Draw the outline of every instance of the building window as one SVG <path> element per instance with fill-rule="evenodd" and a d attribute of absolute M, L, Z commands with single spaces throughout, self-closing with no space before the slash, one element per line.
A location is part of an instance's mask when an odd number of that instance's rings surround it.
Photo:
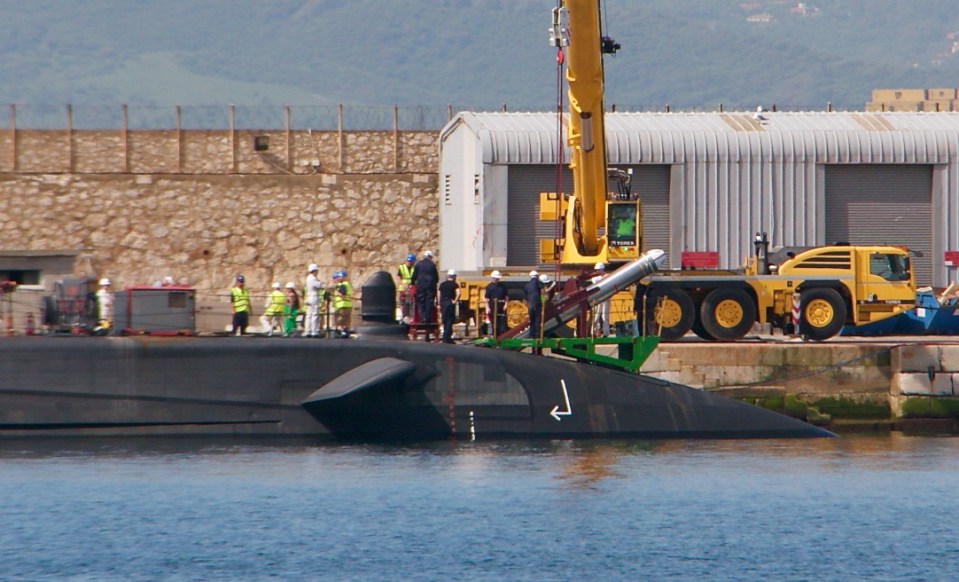
<path fill-rule="evenodd" d="M 17 283 L 17 285 L 40 285 L 41 277 L 41 270 L 0 270 L 0 281 L 13 281 Z"/>

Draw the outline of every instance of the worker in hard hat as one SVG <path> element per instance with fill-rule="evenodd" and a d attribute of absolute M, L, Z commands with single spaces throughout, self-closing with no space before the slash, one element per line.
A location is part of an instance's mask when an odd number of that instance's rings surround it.
<path fill-rule="evenodd" d="M 529 274 L 529 280 L 524 287 L 524 296 L 526 301 L 529 320 L 529 339 L 540 339 L 542 309 L 543 304 L 541 295 L 542 291 L 542 287 L 539 278 L 539 273 L 533 269 Z"/>
<path fill-rule="evenodd" d="M 491 282 L 486 286 L 484 294 L 484 303 L 486 311 L 486 322 L 488 326 L 488 330 L 495 339 L 505 332 L 507 328 L 506 308 L 508 297 L 508 290 L 505 284 L 501 280 L 501 272 L 495 269 L 491 274 Z"/>
<path fill-rule="evenodd" d="M 318 275 L 319 268 L 317 264 L 310 264 L 308 267 L 308 275 L 305 282 L 304 301 L 306 308 L 304 323 L 304 337 L 319 337 L 319 320 L 320 310 L 324 295 L 323 284 Z"/>
<path fill-rule="evenodd" d="M 414 291 L 412 285 L 412 278 L 417 256 L 413 253 L 409 253 L 406 257 L 405 262 L 398 265 L 396 274 L 397 280 L 397 294 L 398 305 L 400 312 L 398 320 L 404 323 L 410 323 L 413 313 Z"/>
<path fill-rule="evenodd" d="M 461 289 L 456 279 L 457 275 L 455 270 L 451 269 L 447 271 L 447 277 L 445 281 L 439 285 L 439 304 L 441 313 L 443 329 L 442 338 L 442 343 L 454 343 L 452 339 L 452 333 L 453 327 L 456 317 L 456 308 L 460 300 L 461 293 Z"/>
<path fill-rule="evenodd" d="M 264 312 L 260 319 L 263 329 L 267 330 L 267 335 L 272 336 L 275 329 L 280 331 L 282 328 L 281 318 L 284 313 L 286 299 L 286 295 L 281 289 L 280 282 L 273 282 L 271 293 L 268 296 L 264 308 Z"/>
<path fill-rule="evenodd" d="M 552 301 L 556 291 L 556 282 L 552 280 L 548 274 L 544 273 L 539 275 L 539 279 L 541 284 L 542 295 L 544 304 Z"/>
<path fill-rule="evenodd" d="M 593 332 L 595 336 L 605 337 L 610 335 L 610 325 L 609 320 L 610 302 L 607 300 L 596 305 L 593 311 Z M 594 274 L 590 280 L 594 285 L 600 281 L 606 274 L 606 267 L 604 263 L 599 262 L 594 265 Z"/>
<path fill-rule="evenodd" d="M 415 317 L 416 323 L 423 325 L 426 332 L 426 339 L 429 340 L 429 335 L 436 323 L 435 311 L 436 305 L 436 293 L 439 280 L 439 276 L 432 252 L 428 250 L 423 253 L 423 258 L 415 264 L 411 280 L 414 287 L 417 312 Z"/>
<path fill-rule="evenodd" d="M 341 270 L 333 274 L 333 281 L 332 298 L 335 315 L 336 337 L 345 338 L 349 338 L 351 331 L 352 299 L 352 286 L 348 279 L 346 270 Z"/>
<path fill-rule="evenodd" d="M 236 335 L 241 335 L 245 334 L 249 323 L 249 318 L 251 311 L 251 302 L 249 292 L 245 286 L 245 278 L 242 274 L 238 274 L 235 280 L 235 284 L 230 293 L 231 308 L 233 313 L 231 334 Z"/>
<path fill-rule="evenodd" d="M 296 330 L 300 306 L 300 297 L 296 290 L 296 286 L 294 282 L 290 281 L 285 285 L 284 310 L 284 325 L 283 327 L 284 337 L 291 337 Z"/>
<path fill-rule="evenodd" d="M 114 297 L 111 282 L 108 278 L 103 278 L 99 280 L 99 288 L 96 293 L 96 297 L 98 312 L 98 324 L 95 333 L 101 334 L 105 334 L 112 328 L 114 315 Z"/>

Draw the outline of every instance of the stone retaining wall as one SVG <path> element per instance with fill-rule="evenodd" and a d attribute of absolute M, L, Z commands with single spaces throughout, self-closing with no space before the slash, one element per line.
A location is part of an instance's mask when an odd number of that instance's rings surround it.
<path fill-rule="evenodd" d="M 317 262 L 324 277 L 344 267 L 357 288 L 373 272 L 384 269 L 392 272 L 410 250 L 438 249 L 437 132 L 185 131 L 7 131 L 0 133 L 0 251 L 40 251 L 69 250 L 81 253 L 77 269 L 112 278 L 117 286 L 153 282 L 169 275 L 198 289 L 198 303 L 221 306 L 236 273 L 245 274 L 252 293 L 267 293 L 272 282 L 303 281 L 307 264 Z M 256 138 L 267 150 L 255 150 Z"/>

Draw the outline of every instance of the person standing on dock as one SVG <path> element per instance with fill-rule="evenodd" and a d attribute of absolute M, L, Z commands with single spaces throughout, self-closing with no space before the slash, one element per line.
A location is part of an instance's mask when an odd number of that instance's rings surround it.
<path fill-rule="evenodd" d="M 310 264 L 308 268 L 308 274 L 305 284 L 305 294 L 304 301 L 306 308 L 304 327 L 304 337 L 319 337 L 319 316 L 321 304 L 323 297 L 323 285 L 317 275 L 319 268 L 317 264 Z"/>
<path fill-rule="evenodd" d="M 417 322 L 426 326 L 427 339 L 429 337 L 430 327 L 436 324 L 435 316 L 436 294 L 439 281 L 438 271 L 433 259 L 433 253 L 427 249 L 420 261 L 416 263 L 411 277 L 411 281 L 415 288 L 417 311 Z"/>
<path fill-rule="evenodd" d="M 97 306 L 98 310 L 98 321 L 97 330 L 106 333 L 112 328 L 114 315 L 114 297 L 111 286 L 111 281 L 107 278 L 103 278 L 98 281 L 100 287 L 96 293 Z"/>
<path fill-rule="evenodd" d="M 610 335 L 610 324 L 609 320 L 610 310 L 610 303 L 607 299 L 594 307 L 594 337 L 606 337 Z M 606 267 L 604 263 L 600 262 L 594 266 L 595 274 L 590 280 L 592 285 L 597 284 L 606 274 Z"/>
<path fill-rule="evenodd" d="M 238 336 L 245 334 L 249 323 L 249 317 L 251 310 L 251 304 L 249 292 L 245 287 L 245 277 L 240 273 L 236 278 L 235 286 L 231 289 L 230 296 L 232 312 L 232 328 L 231 333 Z"/>
<path fill-rule="evenodd" d="M 286 290 L 284 308 L 284 337 L 291 337 L 296 330 L 297 325 L 296 320 L 299 314 L 300 306 L 300 298 L 296 290 L 296 284 L 291 281 L 286 284 Z"/>
<path fill-rule="evenodd" d="M 400 321 L 403 323 L 410 323 L 413 313 L 414 291 L 412 285 L 412 277 L 416 261 L 416 255 L 410 252 L 406 257 L 406 262 L 398 265 L 396 276 L 397 280 L 398 301 L 400 308 Z"/>
<path fill-rule="evenodd" d="M 281 291 L 279 282 L 274 282 L 272 286 L 272 290 L 267 299 L 261 321 L 262 327 L 267 330 L 267 335 L 272 337 L 274 329 L 282 329 L 281 318 L 284 312 L 286 300 L 286 295 Z"/>
<path fill-rule="evenodd" d="M 542 310 L 542 286 L 539 279 L 539 273 L 534 270 L 529 273 L 529 280 L 524 287 L 524 294 L 527 305 L 529 321 L 529 339 L 540 340 L 540 333 Z"/>
<path fill-rule="evenodd" d="M 335 315 L 336 335 L 341 338 L 349 338 L 351 331 L 352 297 L 352 287 L 347 278 L 347 270 L 342 270 L 334 273 L 333 300 L 333 306 Z"/>
<path fill-rule="evenodd" d="M 455 270 L 451 269 L 447 272 L 447 280 L 440 284 L 439 289 L 439 303 L 442 316 L 443 331 L 442 342 L 450 344 L 454 343 L 452 339 L 452 331 L 456 313 L 456 308 L 460 300 L 461 290 L 459 285 L 456 280 L 457 274 Z"/>
<path fill-rule="evenodd" d="M 491 281 L 485 288 L 484 300 L 486 311 L 486 318 L 494 339 L 498 337 L 507 330 L 506 306 L 508 297 L 508 290 L 505 284 L 501 280 L 501 274 L 498 270 L 494 270 L 491 274 Z"/>

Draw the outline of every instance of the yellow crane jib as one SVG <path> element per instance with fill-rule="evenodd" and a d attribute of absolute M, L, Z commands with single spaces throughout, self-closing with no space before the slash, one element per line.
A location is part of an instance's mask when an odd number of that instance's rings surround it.
<path fill-rule="evenodd" d="M 622 262 L 637 258 L 642 250 L 640 202 L 628 193 L 628 178 L 624 196 L 622 187 L 624 172 L 614 171 L 614 176 L 621 183 L 620 194 L 608 195 L 609 177 L 605 134 L 603 54 L 614 54 L 621 47 L 612 38 L 602 35 L 599 0 L 562 0 L 561 5 L 553 10 L 553 25 L 550 30 L 551 45 L 561 48 L 569 45 L 566 73 L 569 102 L 569 115 L 567 123 L 567 143 L 571 151 L 569 166 L 573 176 L 573 192 L 567 203 L 564 224 L 564 236 L 560 260 L 565 265 L 586 265 L 598 262 Z"/>

